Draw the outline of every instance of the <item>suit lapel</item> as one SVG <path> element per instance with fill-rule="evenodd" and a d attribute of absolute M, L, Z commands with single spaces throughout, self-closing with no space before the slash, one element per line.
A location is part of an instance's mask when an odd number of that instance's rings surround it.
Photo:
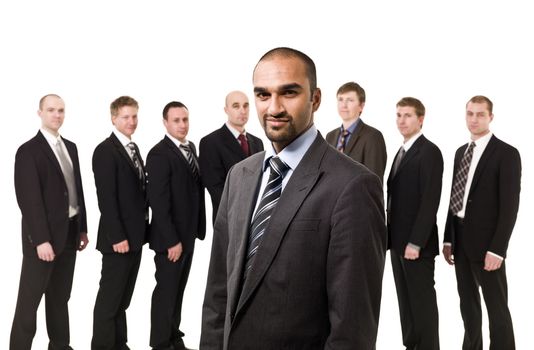
<path fill-rule="evenodd" d="M 234 277 L 229 280 L 231 294 L 229 296 L 230 310 L 236 310 L 236 305 L 241 294 L 241 283 L 247 250 L 248 238 L 252 213 L 255 207 L 258 194 L 259 185 L 263 171 L 262 167 L 265 153 L 263 151 L 257 158 L 246 167 L 244 167 L 241 174 L 236 174 L 240 185 L 244 189 L 256 189 L 254 190 L 243 190 L 239 191 L 239 197 L 236 202 L 240 204 L 237 212 L 242 214 L 232 216 L 232 221 L 228 223 L 228 227 L 236 231 L 235 236 L 238 241 L 235 245 L 235 251 L 233 253 L 236 258 L 236 262 L 234 265 L 234 271 L 230 275 Z"/>
<path fill-rule="evenodd" d="M 245 159 L 245 156 L 243 151 L 240 145 L 237 140 L 229 129 L 226 125 L 226 124 L 221 128 L 223 135 L 223 141 L 226 146 L 231 150 L 231 152 L 236 154 L 240 156 L 241 160 Z M 250 146 L 250 139 L 249 141 L 249 148 Z"/>
<path fill-rule="evenodd" d="M 319 168 L 322 159 L 328 145 L 320 135 L 319 134 L 302 159 L 299 165 L 294 171 L 283 192 L 267 226 L 265 235 L 255 256 L 254 264 L 245 282 L 237 308 L 236 313 L 240 310 L 250 297 L 266 273 L 275 257 L 277 252 L 290 224 L 299 208 L 314 186 L 320 177 L 322 173 Z M 247 218 L 247 235 L 248 231 L 249 218 Z"/>
<path fill-rule="evenodd" d="M 58 173 L 63 180 L 64 183 L 66 187 L 66 185 L 63 173 L 61 169 L 61 167 L 57 158 L 55 154 L 50 145 L 40 130 L 36 136 L 39 143 L 40 143 L 40 147 L 49 159 L 53 164 Z"/>
<path fill-rule="evenodd" d="M 399 174 L 407 163 L 419 153 L 421 145 L 426 141 L 426 139 L 422 134 L 414 143 L 406 153 L 400 163 L 396 173 L 394 176 L 394 178 Z"/>
<path fill-rule="evenodd" d="M 492 136 L 480 158 L 480 159 L 475 170 L 469 191 L 470 195 L 475 188 L 478 182 L 488 161 L 493 153 L 497 143 L 497 139 L 493 134 Z"/>
<path fill-rule="evenodd" d="M 127 152 L 125 148 L 119 140 L 115 135 L 113 132 L 109 138 L 112 143 L 116 148 L 118 152 L 125 160 L 128 164 L 129 164 L 130 168 L 136 177 L 140 176 L 131 158 Z M 141 162 L 142 164 L 142 160 L 140 155 L 138 155 Z"/>
<path fill-rule="evenodd" d="M 344 149 L 344 154 L 349 154 L 355 146 L 361 134 L 365 132 L 365 130 L 366 126 L 362 120 L 360 120 L 356 128 L 355 132 L 350 138 L 348 142 L 348 143 Z"/>
<path fill-rule="evenodd" d="M 193 177 L 191 166 L 190 166 L 188 161 L 181 151 L 171 139 L 167 136 L 165 136 L 163 140 L 165 144 L 173 154 L 175 154 L 183 164 L 183 165 L 187 171 L 190 176 Z M 190 148 L 193 153 L 193 157 L 196 158 L 196 154 L 195 154 L 193 145 L 190 142 Z"/>

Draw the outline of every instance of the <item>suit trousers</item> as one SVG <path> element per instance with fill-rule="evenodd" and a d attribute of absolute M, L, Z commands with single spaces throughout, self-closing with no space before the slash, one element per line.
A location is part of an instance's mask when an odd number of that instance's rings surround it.
<path fill-rule="evenodd" d="M 72 287 L 74 269 L 76 257 L 77 231 L 78 227 L 77 216 L 69 222 L 69 231 L 64 250 L 51 262 L 46 262 L 38 258 L 37 254 L 23 257 L 19 289 L 16 309 L 11 332 L 10 345 L 10 350 L 30 350 L 36 332 L 37 312 L 43 293 L 45 296 L 45 309 L 47 329 L 49 340 L 48 350 L 70 349 L 69 317 L 68 312 L 68 304 Z"/>
<path fill-rule="evenodd" d="M 156 286 L 152 294 L 151 317 L 151 324 L 150 345 L 154 348 L 165 348 L 175 344 L 181 343 L 184 333 L 180 331 L 181 316 L 183 296 L 187 282 L 192 262 L 193 252 L 184 252 L 178 261 L 174 263 L 168 260 L 166 252 L 162 253 L 156 252 L 154 259 L 156 270 L 155 276 L 156 280 Z"/>
<path fill-rule="evenodd" d="M 434 258 L 422 257 L 415 260 L 408 260 L 391 249 L 391 259 L 398 300 L 404 346 L 410 350 L 435 350 L 439 349 L 439 320 L 435 289 L 434 274 Z"/>
<path fill-rule="evenodd" d="M 96 300 L 94 309 L 93 328 L 93 335 L 91 347 L 92 350 L 110 350 L 129 349 L 126 345 L 127 339 L 127 330 L 126 311 L 130 304 L 134 289 L 141 260 L 142 250 L 135 252 L 131 252 L 123 254 L 115 253 L 104 253 L 102 259 L 102 267 L 100 285 Z"/>
<path fill-rule="evenodd" d="M 490 335 L 490 350 L 498 350 L 502 349 L 515 350 L 515 343 L 511 315 L 508 308 L 507 283 L 505 265 L 504 260 L 500 269 L 489 272 L 484 269 L 484 261 L 470 261 L 466 254 L 462 244 L 462 236 L 470 233 L 464 231 L 461 219 L 455 218 L 454 224 L 456 241 L 454 253 L 458 293 L 460 298 L 460 307 L 465 330 L 462 350 L 482 350 L 482 315 L 479 288 L 481 288 L 488 314 Z"/>

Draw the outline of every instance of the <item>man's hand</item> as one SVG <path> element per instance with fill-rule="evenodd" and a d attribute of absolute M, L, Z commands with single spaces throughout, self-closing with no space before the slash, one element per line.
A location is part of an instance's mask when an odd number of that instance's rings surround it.
<path fill-rule="evenodd" d="M 501 259 L 487 252 L 485 257 L 484 270 L 489 271 L 493 271 L 497 270 L 501 267 L 503 259 Z"/>
<path fill-rule="evenodd" d="M 55 258 L 55 254 L 53 249 L 50 243 L 48 242 L 44 242 L 36 247 L 38 257 L 42 260 L 48 262 L 52 262 Z"/>
<path fill-rule="evenodd" d="M 420 254 L 419 250 L 418 250 L 414 248 L 409 245 L 407 245 L 405 249 L 404 258 L 408 260 L 415 260 L 419 258 L 419 254 Z"/>
<path fill-rule="evenodd" d="M 113 244 L 113 248 L 114 252 L 122 254 L 130 252 L 129 251 L 129 247 L 128 240 L 124 240 L 114 245 Z"/>
<path fill-rule="evenodd" d="M 178 244 L 172 247 L 168 248 L 168 258 L 171 262 L 175 262 L 178 261 L 181 256 L 183 250 L 182 245 L 183 244 L 179 243 Z"/>
<path fill-rule="evenodd" d="M 452 246 L 450 245 L 444 245 L 442 250 L 444 257 L 446 261 L 449 265 L 454 265 L 454 256 L 452 253 Z"/>
<path fill-rule="evenodd" d="M 89 242 L 89 240 L 87 235 L 88 234 L 83 232 L 81 233 L 80 234 L 80 240 L 79 245 L 77 248 L 78 251 L 83 251 L 87 246 Z"/>

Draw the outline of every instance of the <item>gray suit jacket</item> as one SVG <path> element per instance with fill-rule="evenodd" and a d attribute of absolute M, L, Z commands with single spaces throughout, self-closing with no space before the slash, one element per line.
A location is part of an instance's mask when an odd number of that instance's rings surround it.
<path fill-rule="evenodd" d="M 355 133 L 350 137 L 349 141 L 344 150 L 344 153 L 356 161 L 361 163 L 374 173 L 379 176 L 382 183 L 387 160 L 386 145 L 382 133 L 373 127 L 366 124 L 361 119 Z M 336 128 L 328 133 L 326 137 L 327 142 L 335 148 L 336 148 L 340 132 L 340 128 Z"/>
<path fill-rule="evenodd" d="M 374 349 L 377 333 L 386 243 L 382 187 L 377 176 L 328 146 L 322 136 L 318 135 L 287 183 L 268 225 L 253 265 L 243 286 L 242 279 L 251 217 L 257 197 L 262 174 L 263 152 L 254 155 L 234 166 L 228 175 L 214 230 L 213 245 L 203 310 L 201 349 L 367 349 Z"/>

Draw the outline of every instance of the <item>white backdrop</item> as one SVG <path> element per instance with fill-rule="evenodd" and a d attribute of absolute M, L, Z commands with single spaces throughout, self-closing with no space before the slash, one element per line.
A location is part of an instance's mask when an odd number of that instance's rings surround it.
<path fill-rule="evenodd" d="M 360 3 L 353 1 L 271 1 L 266 2 L 238 1 L 204 2 L 154 1 L 149 5 L 141 1 L 32 1 L 2 2 L 0 9 L 0 109 L 2 116 L 0 189 L 2 208 L 0 215 L 5 239 L 0 254 L 4 285 L 0 305 L 0 349 L 7 347 L 18 287 L 21 260 L 20 217 L 13 186 L 14 155 L 19 145 L 34 136 L 41 122 L 36 113 L 39 97 L 48 93 L 60 94 L 66 102 L 66 119 L 60 133 L 78 144 L 88 215 L 90 247 L 78 257 L 70 306 L 72 347 L 89 350 L 92 328 L 92 311 L 98 286 L 101 256 L 94 248 L 99 216 L 90 159 L 95 146 L 111 132 L 108 104 L 119 95 L 129 94 L 140 102 L 138 130 L 134 137 L 144 155 L 162 137 L 161 110 L 170 100 L 180 100 L 189 107 L 191 123 L 189 138 L 198 145 L 201 137 L 222 125 L 224 97 L 229 90 L 242 89 L 252 98 L 251 76 L 254 65 L 263 53 L 276 46 L 290 46 L 303 51 L 315 60 L 318 72 L 318 84 L 323 90 L 323 103 L 316 115 L 316 125 L 323 134 L 341 124 L 336 110 L 335 93 L 340 85 L 351 80 L 359 82 L 366 90 L 368 98 L 362 118 L 382 131 L 387 143 L 389 157 L 387 172 L 401 140 L 395 125 L 395 104 L 402 96 L 415 96 L 428 108 L 423 133 L 439 146 L 445 159 L 444 186 L 438 221 L 441 238 L 450 188 L 454 152 L 469 136 L 464 121 L 465 102 L 474 94 L 485 94 L 493 100 L 495 117 L 491 127 L 494 133 L 520 150 L 523 163 L 523 185 L 519 216 L 510 245 L 507 262 L 510 304 L 518 349 L 531 348 L 533 303 L 531 295 L 533 277 L 528 264 L 533 240 L 528 220 L 532 208 L 532 140 L 530 136 L 532 111 L 528 103 L 532 96 L 533 62 L 531 35 L 534 27 L 526 2 L 465 1 L 461 2 L 401 1 L 379 1 Z M 436 284 L 440 315 L 441 349 L 460 349 L 463 332 L 454 272 L 439 255 L 436 261 Z M 212 234 L 209 224 L 206 240 L 198 243 L 184 302 L 183 323 L 186 345 L 197 346 L 200 334 L 200 319 Z M 151 292 L 154 286 L 152 253 L 146 247 L 137 285 L 128 315 L 130 347 L 134 350 L 148 348 Z M 377 349 L 402 349 L 398 311 L 392 273 L 387 259 Z M 34 349 L 44 349 L 47 343 L 43 306 L 40 310 Z M 265 139 L 253 107 L 247 130 Z M 208 222 L 211 217 L 210 199 L 206 194 Z M 484 332 L 488 336 L 486 320 Z"/>

